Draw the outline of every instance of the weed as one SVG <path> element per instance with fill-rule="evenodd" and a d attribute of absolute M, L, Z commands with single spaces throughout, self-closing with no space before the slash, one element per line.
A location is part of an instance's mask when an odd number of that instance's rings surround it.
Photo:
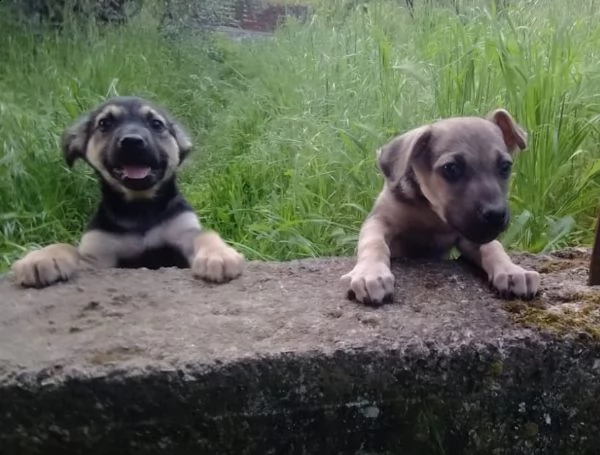
<path fill-rule="evenodd" d="M 512 1 L 500 11 L 493 2 L 462 2 L 458 13 L 443 2 L 427 7 L 416 1 L 414 19 L 398 1 L 342 2 L 311 1 L 317 6 L 305 25 L 290 20 L 272 39 L 238 43 L 223 39 L 164 38 L 158 29 L 156 17 L 146 10 L 125 27 L 98 27 L 93 24 L 73 24 L 60 33 L 49 30 L 35 34 L 16 26 L 3 11 L 0 18 L 0 267 L 5 267 L 26 249 L 56 241 L 76 242 L 98 197 L 91 172 L 79 163 L 72 172 L 64 166 L 57 141 L 64 127 L 85 110 L 108 95 L 117 93 L 147 96 L 168 107 L 190 130 L 198 146 L 182 173 L 182 189 L 209 228 L 215 228 L 250 258 L 283 260 L 303 257 L 353 254 L 359 228 L 383 182 L 375 166 L 374 150 L 396 133 L 442 117 L 457 115 L 483 115 L 499 105 L 508 109 L 529 133 L 529 149 L 517 157 L 511 192 L 513 220 L 502 240 L 508 248 L 539 252 L 569 245 L 590 244 L 600 192 L 598 151 L 600 99 L 600 32 L 593 0 Z"/>

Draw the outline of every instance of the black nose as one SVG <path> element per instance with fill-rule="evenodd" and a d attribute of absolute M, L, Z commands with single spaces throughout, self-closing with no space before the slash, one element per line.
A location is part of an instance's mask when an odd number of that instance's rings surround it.
<path fill-rule="evenodd" d="M 145 140 L 142 136 L 136 135 L 126 135 L 121 138 L 119 142 L 120 149 L 135 150 L 141 150 L 145 149 L 147 144 Z"/>
<path fill-rule="evenodd" d="M 501 225 L 505 223 L 507 219 L 508 211 L 506 207 L 500 206 L 493 206 L 491 207 L 483 208 L 481 212 L 482 217 L 485 221 L 487 223 L 491 225 Z"/>

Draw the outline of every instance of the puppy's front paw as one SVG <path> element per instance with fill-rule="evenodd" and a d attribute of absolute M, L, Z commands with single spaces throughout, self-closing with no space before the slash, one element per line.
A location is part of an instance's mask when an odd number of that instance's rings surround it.
<path fill-rule="evenodd" d="M 71 278 L 77 271 L 79 260 L 79 256 L 76 247 L 66 244 L 54 244 L 45 247 L 39 250 L 31 251 L 25 256 L 14 263 L 11 268 L 16 282 L 22 286 L 29 287 L 43 288 L 59 281 L 65 281 Z"/>
<path fill-rule="evenodd" d="M 492 285 L 502 298 L 509 298 L 514 297 L 529 300 L 535 297 L 539 291 L 540 283 L 540 275 L 538 272 L 526 270 L 518 265 L 513 264 L 509 264 L 501 267 L 494 271 L 491 281 Z"/>
<path fill-rule="evenodd" d="M 204 279 L 210 281 L 221 283 L 235 278 L 241 275 L 245 260 L 244 256 L 229 246 L 225 245 L 216 247 L 200 249 L 194 259 L 192 266 L 192 272 L 195 277 Z"/>
<path fill-rule="evenodd" d="M 379 305 L 387 300 L 391 300 L 394 290 L 394 283 L 395 279 L 388 266 L 384 263 L 371 263 L 363 262 L 356 265 L 352 271 L 342 276 L 341 281 L 343 285 L 347 290 L 348 298 L 353 299 L 365 304 Z"/>

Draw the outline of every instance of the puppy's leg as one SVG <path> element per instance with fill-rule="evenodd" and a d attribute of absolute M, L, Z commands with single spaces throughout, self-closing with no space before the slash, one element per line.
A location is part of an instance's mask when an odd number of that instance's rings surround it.
<path fill-rule="evenodd" d="M 201 231 L 195 235 L 193 242 L 194 250 L 194 258 L 192 262 L 192 272 L 194 276 L 210 281 L 217 282 L 225 282 L 240 276 L 242 272 L 244 261 L 244 256 L 225 243 L 216 232 L 208 231 Z"/>
<path fill-rule="evenodd" d="M 115 234 L 95 229 L 85 233 L 82 237 L 78 248 L 83 266 L 91 268 L 108 268 L 117 266 L 120 257 L 126 258 L 135 256 L 139 254 L 143 251 L 143 246 L 141 237 L 134 235 Z"/>
<path fill-rule="evenodd" d="M 525 299 L 532 299 L 537 295 L 540 285 L 540 276 L 538 272 L 527 270 L 513 263 L 500 242 L 496 240 L 483 245 L 476 245 L 464 239 L 460 239 L 458 246 L 461 252 L 469 259 L 485 271 L 491 284 L 503 298 L 515 297 Z"/>
<path fill-rule="evenodd" d="M 357 248 L 357 261 L 353 270 L 341 277 L 341 282 L 348 291 L 348 298 L 354 298 L 361 303 L 378 305 L 392 297 L 394 288 L 394 277 L 390 269 L 390 248 L 386 239 L 390 233 L 389 224 L 376 215 L 370 215 L 361 226 Z"/>
<path fill-rule="evenodd" d="M 194 276 L 208 281 L 225 282 L 237 277 L 241 274 L 244 262 L 244 257 L 234 249 L 226 244 L 216 232 L 203 230 L 195 213 L 191 211 L 185 211 L 167 222 L 156 231 L 162 242 L 176 246 L 188 260 Z"/>
<path fill-rule="evenodd" d="M 66 281 L 73 277 L 77 271 L 79 265 L 80 257 L 76 247 L 68 244 L 61 243 L 57 244 L 52 244 L 38 250 L 31 251 L 22 258 L 13 263 L 11 268 L 15 281 L 23 287 L 31 287 L 42 288 L 53 284 L 60 281 Z"/>

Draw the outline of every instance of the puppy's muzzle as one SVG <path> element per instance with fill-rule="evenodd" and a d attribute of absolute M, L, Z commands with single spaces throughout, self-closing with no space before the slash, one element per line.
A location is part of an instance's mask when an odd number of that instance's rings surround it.
<path fill-rule="evenodd" d="M 151 145 L 151 139 L 148 135 L 141 133 L 127 133 L 122 135 L 117 139 L 113 157 L 116 164 L 127 165 L 143 165 L 151 167 L 157 166 L 157 157 Z"/>
<path fill-rule="evenodd" d="M 119 180 L 123 186 L 133 190 L 145 190 L 151 188 L 155 183 L 159 181 L 164 172 L 164 164 L 159 159 L 151 138 L 142 131 L 138 132 L 129 131 L 120 135 L 115 142 L 113 153 L 111 157 L 110 170 L 113 176 Z"/>
<path fill-rule="evenodd" d="M 495 239 L 507 228 L 510 218 L 510 213 L 506 204 L 489 204 L 480 206 L 473 212 L 463 214 L 459 220 L 455 218 L 455 222 L 452 223 L 467 240 L 478 244 L 485 244 Z"/>
<path fill-rule="evenodd" d="M 506 227 L 508 219 L 508 210 L 506 206 L 502 205 L 497 205 L 495 206 L 489 206 L 481 208 L 480 212 L 480 216 L 483 222 L 493 229 L 503 229 Z"/>
<path fill-rule="evenodd" d="M 148 147 L 147 140 L 139 134 L 131 134 L 125 135 L 119 140 L 119 149 L 123 151 L 130 151 L 133 153 L 137 153 L 145 151 Z"/>

